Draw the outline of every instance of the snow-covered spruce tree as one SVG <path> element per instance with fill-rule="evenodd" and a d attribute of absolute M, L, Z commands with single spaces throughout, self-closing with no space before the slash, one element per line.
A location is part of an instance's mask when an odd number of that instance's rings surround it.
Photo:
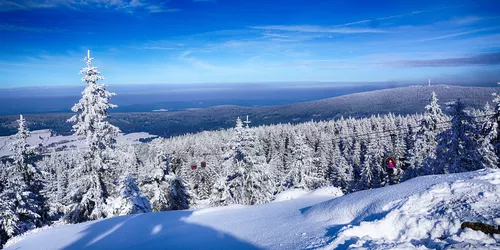
<path fill-rule="evenodd" d="M 119 171 L 120 169 L 123 178 L 123 173 L 127 172 L 129 173 L 131 177 L 137 178 L 139 175 L 139 168 L 140 164 L 139 161 L 134 145 L 121 145 L 116 152 L 118 156 L 118 164 L 120 167 Z"/>
<path fill-rule="evenodd" d="M 362 182 L 362 186 L 364 189 L 369 188 L 374 188 L 379 187 L 385 184 L 385 180 L 384 159 L 387 154 L 387 148 L 390 143 L 390 138 L 382 133 L 383 132 L 382 125 L 380 117 L 371 116 L 370 121 L 370 125 L 372 129 L 372 134 L 368 135 L 369 140 L 366 151 L 364 164 L 361 171 Z"/>
<path fill-rule="evenodd" d="M 294 161 L 291 163 L 290 170 L 283 183 L 284 186 L 288 188 L 301 188 L 307 190 L 313 190 L 325 184 L 325 179 L 321 172 L 319 173 L 313 162 L 313 150 L 306 144 L 304 134 L 303 136 L 299 130 L 293 138 L 292 145 L 292 153 Z"/>
<path fill-rule="evenodd" d="M 242 202 L 240 198 L 243 196 L 243 181 L 242 174 L 244 170 L 242 166 L 242 161 L 245 157 L 242 142 L 243 144 L 243 124 L 239 116 L 236 121 L 236 125 L 233 132 L 233 135 L 229 142 L 228 149 L 224 156 L 224 161 L 222 164 L 222 170 L 215 182 L 210 199 L 210 206 L 221 206 L 235 204 Z"/>
<path fill-rule="evenodd" d="M 421 120 L 417 131 L 414 137 L 414 146 L 410 149 L 408 162 L 409 166 L 405 173 L 404 179 L 408 179 L 425 174 L 432 174 L 432 168 L 429 164 L 436 159 L 435 151 L 438 143 L 437 135 L 443 131 L 442 127 L 446 125 L 446 121 L 448 121 L 448 117 L 443 113 L 438 103 L 437 96 L 433 90 L 430 104 L 425 107 L 425 111 Z"/>
<path fill-rule="evenodd" d="M 436 158 L 433 165 L 435 173 L 453 173 L 476 170 L 485 167 L 479 152 L 478 137 L 479 133 L 474 118 L 465 112 L 463 103 L 459 99 L 453 106 L 453 113 L 451 121 L 451 127 L 438 135 L 439 142 L 436 151 Z"/>
<path fill-rule="evenodd" d="M 14 161 L 13 163 L 16 169 L 16 172 L 21 175 L 23 183 L 27 185 L 34 188 L 35 185 L 37 185 L 36 180 L 36 176 L 39 175 L 39 171 L 35 167 L 33 164 L 33 157 L 35 154 L 34 148 L 30 146 L 27 142 L 28 137 L 30 136 L 30 132 L 26 127 L 26 121 L 21 114 L 18 123 L 18 131 L 16 135 L 14 140 L 11 145 L 12 157 Z"/>
<path fill-rule="evenodd" d="M 343 192 L 347 193 L 351 190 L 351 186 L 353 181 L 353 168 L 341 154 L 338 144 L 334 143 L 333 144 L 332 161 L 329 170 L 329 178 L 334 186 L 341 188 Z"/>
<path fill-rule="evenodd" d="M 74 169 L 81 164 L 81 154 L 77 151 L 71 151 L 67 152 L 52 152 L 49 157 L 45 157 L 37 163 L 45 177 L 45 183 L 43 191 L 43 195 L 46 197 L 49 210 L 49 215 L 52 220 L 57 220 L 62 216 L 68 212 L 71 207 L 73 197 L 78 190 L 74 189 L 73 184 L 78 182 L 77 177 L 73 172 Z"/>
<path fill-rule="evenodd" d="M 493 103 L 494 105 L 493 109 L 488 110 L 489 106 L 485 106 L 485 121 L 482 127 L 482 131 L 483 137 L 480 142 L 480 152 L 483 158 L 486 167 L 493 168 L 499 168 L 500 162 L 500 93 L 493 93 L 494 98 Z"/>
<path fill-rule="evenodd" d="M 21 232 L 18 226 L 19 220 L 19 216 L 16 210 L 16 206 L 12 197 L 12 192 L 9 190 L 5 190 L 0 193 L 0 249 L 7 241 L 7 240 Z"/>
<path fill-rule="evenodd" d="M 67 121 L 75 123 L 72 128 L 76 136 L 85 139 L 86 147 L 83 164 L 76 169 L 79 181 L 77 186 L 79 194 L 76 197 L 75 204 L 65 218 L 71 222 L 80 222 L 102 218 L 106 217 L 106 200 L 109 196 L 106 180 L 106 171 L 111 168 L 115 160 L 114 158 L 113 151 L 119 129 L 106 121 L 109 109 L 117 107 L 109 102 L 114 93 L 108 92 L 103 84 L 98 84 L 97 82 L 104 79 L 98 69 L 92 65 L 93 58 L 90 57 L 90 50 L 85 60 L 88 65 L 79 72 L 84 75 L 82 79 L 87 85 L 83 92 L 80 101 L 73 106 L 72 111 L 78 113 L 72 117 Z"/>
<path fill-rule="evenodd" d="M 160 211 L 177 210 L 188 209 L 191 201 L 191 195 L 188 186 L 185 181 L 174 173 L 171 168 L 167 157 L 158 138 L 151 143 L 155 154 L 150 161 L 144 167 L 148 173 L 143 176 L 141 187 L 148 198 L 150 202 L 152 210 L 156 212 Z"/>
<path fill-rule="evenodd" d="M 40 195 L 30 190 L 29 186 L 25 184 L 20 173 L 15 172 L 17 167 L 12 166 L 8 170 L 12 173 L 9 177 L 3 191 L 0 194 L 0 246 L 9 238 L 43 225 L 44 223 L 46 212 L 43 201 Z"/>
<path fill-rule="evenodd" d="M 238 117 L 234 132 L 234 136 L 231 141 L 231 149 L 226 156 L 226 160 L 223 164 L 225 170 L 216 182 L 210 198 L 210 205 L 217 206 L 233 204 L 239 204 L 250 205 L 266 203 L 272 199 L 274 192 L 274 184 L 271 175 L 269 166 L 266 162 L 266 158 L 262 150 L 258 150 L 253 132 L 248 127 L 244 128 L 240 119 Z"/>
<path fill-rule="evenodd" d="M 43 186 L 43 181 L 39 170 L 34 166 L 33 157 L 35 154 L 33 148 L 28 145 L 27 140 L 29 136 L 29 132 L 25 125 L 25 121 L 22 115 L 18 121 L 19 127 L 11 148 L 13 155 L 13 164 L 7 167 L 2 171 L 6 171 L 6 180 L 3 184 L 3 189 L 0 194 L 0 200 L 2 200 L 0 207 L 0 234 L 2 238 L 11 237 L 17 234 L 23 233 L 36 227 L 40 227 L 46 222 L 47 214 L 46 202 L 45 198 L 41 193 Z"/>
<path fill-rule="evenodd" d="M 118 189 L 119 191 L 119 196 L 110 199 L 108 203 L 109 203 L 109 209 L 108 215 L 112 216 L 116 216 L 132 214 L 152 212 L 151 206 L 147 197 L 143 195 L 136 183 L 136 179 L 130 176 L 130 175 L 127 171 L 121 179 Z"/>
<path fill-rule="evenodd" d="M 1 162 L 0 163 L 0 194 L 3 191 L 6 185 L 8 178 L 7 165 Z"/>
<path fill-rule="evenodd" d="M 254 131 L 249 129 L 248 127 L 244 130 L 243 147 L 246 152 L 246 156 L 243 160 L 244 174 L 243 172 L 244 184 L 244 199 L 242 204 L 251 205 L 267 203 L 271 201 L 274 195 L 274 189 L 275 185 L 272 178 L 271 170 L 264 154 L 263 151 L 256 142 Z"/>

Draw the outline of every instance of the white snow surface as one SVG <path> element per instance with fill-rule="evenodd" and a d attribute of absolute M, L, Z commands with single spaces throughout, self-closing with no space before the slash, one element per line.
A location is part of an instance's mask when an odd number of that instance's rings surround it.
<path fill-rule="evenodd" d="M 322 196 L 333 197 L 342 196 L 343 192 L 338 188 L 337 187 L 329 186 L 330 187 L 325 187 L 314 190 L 309 192 L 302 189 L 295 188 L 284 191 L 278 194 L 273 201 L 274 202 L 279 202 L 289 200 L 293 200 L 297 199 L 306 195 L 315 196 Z"/>
<path fill-rule="evenodd" d="M 15 243 L 8 243 L 6 249 L 224 249 L 309 249 L 314 248 L 337 249 L 439 249 L 447 248 L 462 249 L 500 249 L 500 235 L 490 236 L 478 231 L 460 229 L 461 222 L 481 222 L 497 226 L 500 221 L 500 170 L 487 169 L 467 173 L 419 177 L 397 185 L 358 192 L 338 197 L 321 195 L 307 194 L 296 199 L 255 206 L 244 206 L 240 205 L 224 207 L 132 215 L 52 228 L 18 238 Z"/>
<path fill-rule="evenodd" d="M 279 202 L 289 200 L 294 200 L 299 198 L 309 193 L 305 190 L 301 189 L 296 188 L 298 189 L 290 189 L 282 192 L 277 195 L 276 196 L 273 202 Z"/>
<path fill-rule="evenodd" d="M 30 146 L 37 146 L 41 144 L 49 150 L 68 150 L 76 148 L 80 149 L 84 148 L 84 140 L 79 140 L 75 135 L 63 136 L 61 135 L 51 136 L 51 130 L 36 130 L 31 132 L 30 136 L 27 141 Z M 139 139 L 143 138 L 145 139 L 155 137 L 157 136 L 152 135 L 145 132 L 138 132 L 140 133 L 121 134 L 118 136 L 117 141 L 118 144 L 135 144 L 140 143 Z M 12 141 L 15 137 L 15 134 L 10 136 L 0 136 L 0 157 L 11 155 L 12 153 L 10 150 L 11 146 L 10 145 Z"/>

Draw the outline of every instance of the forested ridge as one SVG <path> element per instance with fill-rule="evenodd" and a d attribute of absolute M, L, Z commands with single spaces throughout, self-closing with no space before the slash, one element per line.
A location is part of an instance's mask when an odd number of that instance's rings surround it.
<path fill-rule="evenodd" d="M 108 118 L 111 123 L 119 127 L 123 133 L 144 132 L 164 137 L 168 137 L 210 130 L 227 129 L 233 127 L 236 117 L 249 115 L 252 119 L 253 126 L 268 125 L 283 123 L 296 124 L 311 121 L 323 121 L 339 119 L 343 117 L 364 118 L 369 117 L 373 114 L 385 114 L 392 113 L 398 115 L 421 113 L 428 102 L 429 97 L 433 91 L 439 96 L 439 104 L 442 105 L 460 98 L 468 108 L 481 109 L 487 102 L 491 102 L 491 93 L 499 90 L 489 87 L 468 87 L 441 85 L 434 85 L 430 86 L 412 86 L 387 89 L 347 95 L 314 101 L 277 106 L 245 107 L 228 105 L 174 112 L 111 112 Z M 66 135 L 72 134 L 71 125 L 65 121 L 73 114 L 67 113 L 49 113 L 45 114 L 24 114 L 31 130 L 51 129 L 55 134 Z M 0 116 L 0 135 L 11 135 L 16 133 L 18 116 Z M 445 113 L 449 114 L 451 110 L 443 109 Z"/>

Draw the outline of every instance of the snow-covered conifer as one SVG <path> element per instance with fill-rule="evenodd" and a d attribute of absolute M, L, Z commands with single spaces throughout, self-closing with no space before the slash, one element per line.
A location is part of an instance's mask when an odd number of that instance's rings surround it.
<path fill-rule="evenodd" d="M 7 170 L 6 182 L 0 196 L 4 200 L 3 204 L 6 215 L 1 220 L 0 224 L 11 225 L 11 229 L 5 228 L 7 235 L 22 233 L 33 228 L 41 226 L 46 222 L 47 214 L 46 199 L 41 193 L 43 186 L 43 180 L 40 172 L 34 165 L 32 158 L 35 154 L 33 148 L 28 145 L 27 140 L 30 134 L 27 128 L 22 114 L 18 122 L 18 131 L 12 144 L 12 148 L 14 163 L 4 170 Z"/>
<path fill-rule="evenodd" d="M 120 181 L 118 188 L 119 192 L 119 196 L 113 198 L 108 202 L 110 206 L 109 209 L 108 215 L 112 216 L 116 216 L 132 214 L 152 212 L 151 206 L 147 197 L 143 195 L 139 187 L 137 186 L 135 178 L 131 177 L 129 173 L 125 173 Z"/>
<path fill-rule="evenodd" d="M 370 119 L 370 125 L 372 129 L 372 133 L 368 136 L 369 140 L 367 146 L 365 157 L 364 165 L 361 170 L 362 182 L 362 186 L 365 188 L 371 188 L 380 187 L 384 182 L 385 171 L 383 166 L 385 157 L 387 156 L 389 151 L 387 149 L 392 147 L 388 145 L 391 144 L 390 139 L 386 136 L 381 136 L 383 131 L 382 127 L 381 118 L 373 116 Z"/>
<path fill-rule="evenodd" d="M 105 85 L 96 83 L 104 79 L 98 69 L 92 65 L 92 59 L 89 52 L 85 59 L 87 66 L 79 72 L 84 75 L 81 80 L 87 84 L 83 92 L 80 101 L 73 106 L 72 111 L 78 113 L 72 117 L 67 121 L 74 122 L 73 130 L 77 136 L 85 138 L 85 142 L 87 147 L 84 157 L 84 163 L 76 170 L 79 177 L 78 190 L 79 194 L 71 212 L 67 215 L 67 219 L 73 222 L 79 222 L 106 217 L 106 200 L 109 196 L 106 177 L 106 170 L 110 169 L 115 160 L 113 149 L 119 129 L 106 121 L 108 114 L 108 110 L 117 106 L 108 102 L 114 94 L 107 91 Z"/>
<path fill-rule="evenodd" d="M 18 131 L 12 144 L 11 150 L 13 153 L 14 166 L 16 167 L 16 173 L 21 177 L 20 181 L 22 180 L 26 185 L 31 186 L 35 184 L 34 182 L 38 173 L 37 169 L 33 165 L 32 158 L 34 155 L 34 149 L 27 142 L 28 137 L 29 139 L 30 133 L 26 126 L 26 121 L 21 114 L 18 123 Z"/>
<path fill-rule="evenodd" d="M 340 150 L 338 145 L 333 145 L 334 148 L 332 154 L 332 161 L 330 174 L 330 178 L 333 183 L 333 185 L 339 187 L 346 193 L 350 191 L 353 179 L 353 168 L 341 154 Z"/>
<path fill-rule="evenodd" d="M 210 200 L 211 206 L 235 204 L 243 204 L 247 205 L 260 204 L 268 202 L 272 199 L 274 191 L 274 186 L 270 172 L 269 166 L 266 162 L 266 158 L 262 152 L 256 148 L 255 136 L 248 126 L 243 129 L 241 120 L 238 117 L 231 142 L 230 149 L 223 164 L 226 169 L 220 176 L 215 185 Z"/>
<path fill-rule="evenodd" d="M 293 161 L 290 167 L 290 171 L 286 178 L 284 183 L 285 187 L 292 188 L 290 187 L 301 188 L 307 190 L 312 190 L 317 188 L 325 184 L 325 179 L 315 166 L 313 162 L 313 150 L 307 145 L 305 141 L 305 137 L 299 132 L 293 137 L 292 148 Z"/>
<path fill-rule="evenodd" d="M 408 179 L 424 174 L 428 174 L 432 173 L 432 166 L 428 165 L 436 159 L 435 151 L 438 143 L 437 134 L 443 131 L 443 127 L 448 120 L 447 116 L 442 111 L 438 103 L 437 95 L 433 92 L 432 92 L 430 104 L 425 107 L 425 111 L 419 125 L 419 127 L 414 137 L 414 146 L 410 149 L 408 162 L 409 166 L 403 178 Z"/>
<path fill-rule="evenodd" d="M 94 58 L 90 58 L 90 50 L 85 60 L 88 65 L 79 72 L 84 75 L 81 80 L 87 84 L 83 92 L 80 101 L 73 106 L 72 111 L 78 113 L 68 120 L 74 123 L 73 130 L 77 136 L 85 138 L 86 145 L 89 152 L 93 154 L 100 153 L 105 149 L 109 148 L 113 148 L 116 141 L 116 137 L 120 130 L 106 121 L 108 115 L 109 109 L 116 108 L 116 105 L 109 103 L 110 99 L 116 94 L 107 91 L 104 84 L 98 84 L 98 81 L 105 79 L 97 68 L 91 65 Z"/>
<path fill-rule="evenodd" d="M 459 100 L 453 105 L 453 114 L 451 122 L 451 127 L 438 135 L 439 141 L 436 151 L 436 159 L 434 164 L 436 168 L 437 173 L 452 173 L 475 170 L 485 167 L 481 156 L 478 150 L 479 146 L 477 142 L 477 137 L 479 133 L 474 118 L 465 112 L 463 103 Z"/>
<path fill-rule="evenodd" d="M 494 98 L 493 102 L 494 104 L 494 108 L 488 110 L 488 106 L 485 107 L 485 121 L 482 127 L 482 131 L 483 137 L 480 142 L 480 152 L 483 158 L 486 167 L 493 168 L 499 168 L 500 162 L 500 93 L 493 93 Z"/>
<path fill-rule="evenodd" d="M 3 191 L 0 194 L 0 241 L 5 241 L 9 238 L 16 235 L 41 226 L 45 223 L 46 211 L 43 197 L 35 191 L 31 191 L 28 185 L 27 186 L 20 177 L 16 177 L 16 166 L 11 166 L 10 170 L 12 174 L 7 181 Z"/>
<path fill-rule="evenodd" d="M 10 191 L 4 190 L 6 191 L 0 192 L 0 248 L 6 243 L 8 239 L 20 233 L 21 233 L 20 229 L 18 225 L 19 221 L 19 216 L 16 211 L 15 206 L 14 199 L 12 199 Z"/>
<path fill-rule="evenodd" d="M 148 174 L 144 176 L 141 187 L 148 198 L 150 202 L 152 210 L 156 212 L 161 211 L 175 210 L 188 209 L 191 201 L 191 196 L 188 185 L 186 184 L 184 180 L 175 174 L 170 167 L 168 159 L 161 147 L 159 139 L 152 142 L 156 153 L 153 157 L 153 161 L 149 163 L 144 167 L 148 172 Z"/>

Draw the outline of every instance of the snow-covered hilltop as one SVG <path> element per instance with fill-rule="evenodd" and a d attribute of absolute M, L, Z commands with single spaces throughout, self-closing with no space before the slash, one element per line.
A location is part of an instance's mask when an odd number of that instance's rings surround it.
<path fill-rule="evenodd" d="M 479 222 L 497 227 L 500 222 L 500 170 L 486 169 L 465 173 L 419 177 L 396 185 L 352 193 L 336 198 L 317 191 L 303 196 L 295 200 L 276 202 L 262 205 L 250 206 L 235 205 L 224 207 L 130 215 L 65 226 L 51 228 L 12 239 L 6 246 L 6 249 L 210 249 L 305 249 L 310 248 L 349 249 L 407 249 L 411 248 L 428 249 L 445 248 L 500 249 L 500 234 L 488 235 L 482 232 L 460 227 L 465 222 Z"/>

